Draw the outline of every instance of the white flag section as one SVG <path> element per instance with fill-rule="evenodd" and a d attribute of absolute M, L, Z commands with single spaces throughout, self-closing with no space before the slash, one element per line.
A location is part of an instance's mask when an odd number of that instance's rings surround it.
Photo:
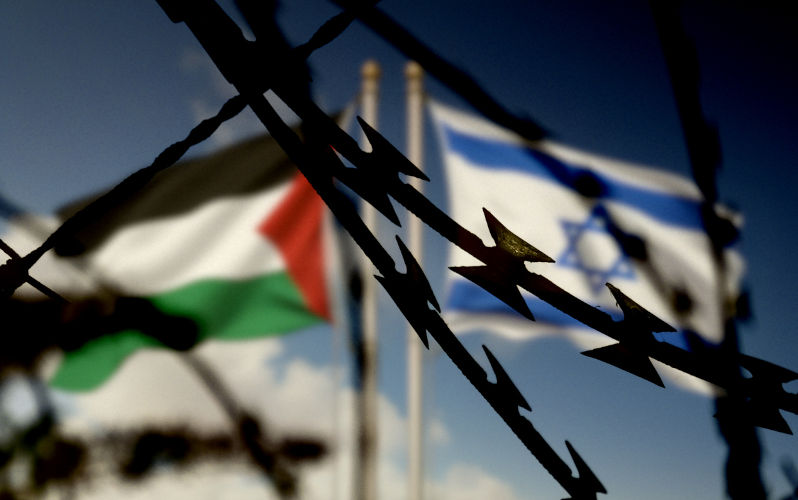
<path fill-rule="evenodd" d="M 621 313 L 605 283 L 611 283 L 635 301 L 681 332 L 656 334 L 658 339 L 686 348 L 684 329 L 698 332 L 706 341 L 717 342 L 722 338 L 722 318 L 710 245 L 701 221 L 699 189 L 688 179 L 671 173 L 603 158 L 546 141 L 531 143 L 485 120 L 436 103 L 430 103 L 431 113 L 438 130 L 448 186 L 449 214 L 454 220 L 492 245 L 482 208 L 486 208 L 507 228 L 555 260 L 555 263 L 526 264 L 531 271 L 539 273 L 568 292 L 620 319 Z M 614 342 L 524 291 L 526 301 L 537 321 L 531 322 L 469 280 L 450 272 L 445 303 L 446 320 L 454 331 L 487 330 L 520 340 L 551 334 L 566 335 L 582 347 L 593 348 Z M 729 285 L 736 292 L 743 267 L 740 253 L 728 249 Z M 452 245 L 449 266 L 477 265 L 477 260 Z M 697 379 L 680 374 L 677 380 L 696 388 Z M 665 369 L 672 379 L 675 370 Z M 620 242 L 628 241 L 625 252 Z"/>

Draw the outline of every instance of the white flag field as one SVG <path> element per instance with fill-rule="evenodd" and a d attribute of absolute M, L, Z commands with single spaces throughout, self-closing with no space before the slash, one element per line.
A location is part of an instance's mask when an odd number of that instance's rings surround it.
<path fill-rule="evenodd" d="M 669 172 L 608 159 L 543 140 L 531 143 L 484 119 L 432 102 L 430 107 L 443 151 L 450 217 L 488 243 L 492 242 L 482 209 L 486 208 L 506 227 L 556 261 L 552 263 L 526 264 L 530 271 L 541 274 L 566 291 L 620 319 L 622 315 L 605 283 L 610 283 L 657 316 L 680 331 L 654 335 L 659 339 L 686 348 L 684 330 L 692 330 L 711 343 L 720 341 L 723 330 L 718 288 L 720 284 L 713 262 L 711 246 L 703 226 L 700 211 L 701 193 L 691 180 Z M 483 329 L 521 340 L 551 334 L 565 335 L 583 348 L 593 348 L 615 342 L 522 290 L 536 321 L 530 322 L 476 284 L 449 271 L 444 309 L 447 322 L 456 333 Z M 738 293 L 744 263 L 738 249 L 728 247 L 726 286 L 731 293 Z M 449 266 L 478 265 L 476 259 L 451 245 Z M 628 255 L 620 243 L 622 234 L 638 248 L 637 255 Z M 580 195 L 579 188 L 591 191 L 591 196 Z"/>

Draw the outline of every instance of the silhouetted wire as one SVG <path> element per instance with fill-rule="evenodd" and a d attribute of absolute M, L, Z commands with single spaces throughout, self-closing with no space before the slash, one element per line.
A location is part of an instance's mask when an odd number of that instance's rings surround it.
<path fill-rule="evenodd" d="M 67 302 L 62 296 L 34 278 L 30 276 L 21 260 L 20 255 L 10 246 L 0 238 L 0 249 L 10 257 L 0 268 L 0 296 L 0 300 L 9 297 L 17 287 L 26 282 L 51 299 L 61 302 Z"/>
<path fill-rule="evenodd" d="M 204 120 L 190 131 L 185 139 L 171 145 L 158 155 L 151 165 L 134 173 L 111 190 L 70 217 L 35 250 L 24 257 L 20 257 L 10 246 L 0 240 L 0 248 L 10 256 L 11 260 L 3 266 L 4 273 L 0 274 L 2 288 L 8 291 L 8 297 L 20 285 L 26 281 L 51 298 L 66 302 L 63 298 L 28 275 L 28 270 L 45 252 L 65 242 L 73 232 L 89 223 L 99 215 L 115 206 L 140 190 L 159 172 L 174 165 L 191 147 L 205 140 L 223 123 L 240 113 L 246 106 L 245 100 L 238 94 L 228 100 L 214 117 Z M 235 419 L 239 435 L 249 451 L 250 455 L 277 487 L 278 494 L 290 496 L 295 493 L 296 479 L 276 453 L 266 449 L 258 442 L 263 439 L 261 427 L 253 418 L 240 414 Z M 345 12 L 334 17 L 324 24 L 307 43 L 298 47 L 294 54 L 305 59 L 315 50 L 330 42 L 342 32 L 352 21 L 352 15 Z M 196 359 L 189 358 L 186 360 L 229 414 L 236 406 L 231 396 L 227 393 L 213 374 Z"/>
<path fill-rule="evenodd" d="M 214 117 L 204 120 L 190 131 L 185 139 L 171 145 L 158 155 L 151 165 L 131 174 L 120 183 L 66 220 L 38 247 L 23 257 L 14 258 L 5 265 L 15 265 L 16 276 L 6 277 L 2 285 L 9 296 L 17 288 L 29 278 L 28 271 L 47 251 L 61 244 L 68 243 L 71 235 L 105 212 L 111 210 L 118 204 L 132 196 L 145 186 L 157 173 L 171 166 L 181 158 L 189 148 L 208 138 L 223 122 L 235 116 L 245 108 L 245 102 L 241 96 L 235 96 L 227 101 Z"/>
<path fill-rule="evenodd" d="M 327 189 L 332 176 L 345 177 L 329 152 L 320 150 L 322 139 L 331 129 L 316 112 L 313 103 L 304 102 L 290 91 L 284 98 L 302 116 L 314 130 L 310 150 L 297 139 L 262 96 L 263 83 L 250 81 L 246 72 L 235 74 L 226 72 L 220 60 L 240 61 L 243 53 L 229 53 L 231 47 L 246 47 L 246 42 L 218 43 L 207 29 L 196 34 L 227 78 L 233 82 L 246 97 L 237 96 L 227 102 L 221 112 L 242 109 L 248 103 L 320 193 L 383 275 L 380 280 L 426 345 L 426 331 L 432 334 L 457 365 L 550 473 L 576 498 L 595 498 L 595 493 L 604 491 L 603 486 L 566 441 L 579 476 L 573 477 L 568 466 L 558 457 L 526 419 L 518 415 L 517 407 L 528 405 L 494 357 L 486 349 L 486 355 L 496 375 L 496 383 L 487 382 L 486 373 L 462 347 L 428 303 L 437 305 L 422 271 L 399 241 L 408 272 L 398 273 L 390 256 L 362 225 L 356 213 L 349 213 Z M 368 155 L 358 150 L 355 158 L 349 158 L 358 168 L 347 179 L 355 184 L 359 195 L 378 205 L 390 195 L 412 210 L 440 233 L 482 261 L 487 265 L 459 269 L 467 277 L 511 305 L 518 294 L 518 284 L 577 319 L 625 343 L 636 331 L 662 327 L 659 321 L 616 289 L 611 288 L 624 313 L 624 320 L 617 325 L 605 314 L 571 296 L 543 277 L 523 270 L 523 261 L 539 259 L 542 254 L 486 215 L 496 246 L 488 248 L 475 236 L 449 219 L 425 198 L 399 181 L 396 172 L 411 173 L 384 139 L 362 122 L 375 152 Z M 378 32 L 445 82 L 459 78 L 451 87 L 486 116 L 531 140 L 539 139 L 543 131 L 533 123 L 510 114 L 483 92 L 470 78 L 444 61 L 379 11 L 352 3 L 352 8 L 325 24 L 302 50 L 313 51 L 313 43 L 327 43 L 350 23 L 353 13 L 377 27 Z M 105 205 L 99 202 L 88 214 L 80 212 L 66 222 L 39 248 L 21 259 L 27 270 L 44 253 Z M 169 164 L 155 165 L 170 150 L 171 146 L 148 168 L 134 174 L 119 185 L 119 197 L 131 195 L 151 178 L 149 168 L 166 168 Z M 370 172 L 363 165 L 376 162 L 393 165 L 387 174 Z M 181 7 L 162 0 L 161 5 L 175 22 L 185 20 L 173 16 Z M 701 368 L 685 361 L 684 354 L 678 354 L 677 368 L 702 372 Z M 633 350 L 641 355 L 653 355 L 656 346 L 643 342 Z M 645 373 L 605 356 L 604 360 L 646 378 Z M 680 349 L 671 346 L 654 358 L 674 356 Z M 198 2 L 193 8 L 195 13 L 210 6 L 210 2 Z M 342 135 L 327 137 L 338 148 Z M 411 298 L 420 288 L 428 290 L 426 296 Z M 707 179 L 701 178 L 696 180 L 705 192 Z M 514 247 L 507 247 L 506 240 L 516 238 Z M 529 425 L 527 430 L 519 431 L 517 425 Z M 208 119 L 193 130 L 188 140 Z M 330 168 L 325 172 L 319 168 L 323 164 Z M 222 26 L 218 17 L 210 18 Z M 219 36 L 231 35 L 228 29 Z M 391 211 L 382 203 L 382 210 Z"/>
<path fill-rule="evenodd" d="M 13 258 L 19 258 L 20 256 L 17 252 L 0 238 L 0 249 L 10 257 Z"/>
<path fill-rule="evenodd" d="M 314 33 L 309 41 L 295 48 L 297 57 L 303 59 L 307 59 L 312 52 L 330 43 L 347 29 L 355 18 L 355 14 L 350 8 L 344 11 L 328 20 Z M 374 0 L 363 3 L 373 4 L 377 4 L 380 0 Z"/>
<path fill-rule="evenodd" d="M 593 353 L 592 357 L 598 354 L 602 360 L 662 385 L 658 377 L 648 376 L 656 373 L 648 356 L 721 387 L 728 385 L 728 376 L 711 368 L 719 354 L 698 344 L 687 350 L 656 340 L 646 328 L 663 326 L 661 321 L 643 321 L 643 331 L 636 333 L 641 326 L 639 320 L 631 318 L 627 321 L 615 322 L 610 315 L 572 296 L 542 276 L 520 267 L 512 272 L 501 271 L 507 260 L 503 249 L 485 246 L 478 237 L 460 226 L 416 190 L 396 178 L 395 171 L 413 175 L 414 167 L 387 141 L 361 121 L 375 150 L 372 154 L 363 152 L 354 140 L 342 131 L 311 102 L 306 102 L 291 93 L 291 88 L 281 87 L 276 90 L 279 96 L 298 112 L 310 129 L 317 128 L 315 133 L 325 137 L 336 150 L 361 168 L 347 169 L 331 166 L 332 174 L 394 222 L 398 220 L 388 199 L 389 195 L 450 241 L 486 264 L 486 269 L 469 271 L 474 282 L 475 273 L 485 275 L 476 283 L 498 297 L 526 317 L 532 316 L 515 286 L 520 286 L 588 326 L 622 342 L 608 350 Z M 786 393 L 780 384 L 798 377 L 794 372 L 744 355 L 740 362 L 757 365 L 756 380 L 745 388 L 752 395 L 769 395 L 757 398 L 756 403 L 768 419 L 757 424 L 782 432 L 790 432 L 789 427 L 778 413 L 779 408 L 796 413 L 798 409 L 798 395 Z M 634 316 L 654 317 L 623 294 L 621 307 L 632 311 Z M 672 331 L 672 327 L 666 325 L 664 330 L 653 331 Z M 645 315 L 639 315 L 637 311 L 645 311 Z"/>
<path fill-rule="evenodd" d="M 178 359 L 182 361 L 193 371 L 230 418 L 236 433 L 253 464 L 260 469 L 264 476 L 277 486 L 278 493 L 287 498 L 296 491 L 296 477 L 290 466 L 290 456 L 284 458 L 283 450 L 267 440 L 261 424 L 245 413 L 210 367 L 200 359 L 190 354 L 177 352 Z M 64 349 L 69 349 L 65 343 L 69 340 L 76 343 L 71 348 L 78 348 L 87 340 L 116 331 L 137 327 L 142 325 L 123 323 L 132 320 L 127 316 L 133 316 L 136 321 L 162 324 L 166 316 L 150 317 L 153 312 L 133 310 L 132 305 L 123 307 L 126 312 L 116 312 L 123 308 L 117 300 L 114 314 L 120 314 L 127 318 L 109 322 L 107 318 L 94 323 L 82 321 L 80 316 L 72 318 L 78 325 L 65 324 L 61 325 L 44 323 L 41 327 L 46 337 L 54 337 L 54 341 Z M 35 428 L 27 433 L 32 435 L 35 430 L 35 440 L 43 439 L 56 421 L 52 401 L 41 380 L 31 375 L 27 379 L 37 404 L 39 417 Z M 151 332 L 142 326 L 141 332 L 152 336 L 168 347 L 175 343 L 159 334 L 160 329 Z M 52 347 L 46 339 L 41 339 L 41 344 L 30 347 L 37 351 L 42 351 Z M 178 333 L 174 327 L 162 327 L 173 336 Z M 54 330 L 60 325 L 68 335 L 62 336 Z M 55 310 L 55 320 L 59 321 L 66 315 Z M 113 290 L 103 289 L 103 296 L 113 296 Z M 10 318 L 2 317 L 6 325 L 14 324 Z M 27 326 L 37 332 L 36 326 L 22 324 L 16 326 Z M 89 308 L 83 315 L 93 314 L 93 310 Z M 38 314 L 33 311 L 37 318 L 41 318 L 44 311 Z M 104 287 L 101 283 L 95 283 L 100 289 Z M 31 352 L 32 356 L 36 357 L 38 352 Z M 81 341 L 77 336 L 86 338 Z M 145 300 L 140 304 L 148 304 Z"/>
<path fill-rule="evenodd" d="M 192 129 L 186 138 L 169 146 L 157 156 L 151 165 L 132 174 L 108 192 L 77 212 L 65 221 L 37 248 L 22 258 L 18 258 L 18 266 L 27 272 L 45 252 L 67 241 L 72 234 L 101 214 L 129 197 L 133 196 L 141 189 L 159 172 L 172 166 L 193 146 L 207 139 L 223 123 L 239 114 L 247 106 L 243 96 L 237 95 L 225 102 L 215 116 L 204 120 Z M 354 16 L 349 12 L 344 12 L 333 17 L 322 25 L 312 36 L 309 41 L 297 47 L 294 57 L 306 59 L 314 51 L 331 42 L 351 24 Z M 4 287 L 8 286 L 12 292 L 24 282 L 17 278 L 14 282 L 0 283 Z M 269 90 L 265 87 L 262 92 Z"/>
<path fill-rule="evenodd" d="M 375 8 L 370 8 L 355 1 L 335 0 L 338 4 L 354 9 L 360 19 L 407 56 L 420 62 L 427 71 L 463 98 L 489 119 L 513 131 L 528 140 L 538 140 L 546 134 L 541 127 L 529 120 L 512 115 L 478 85 L 475 80 L 434 52 L 388 16 Z M 650 278 L 656 287 L 664 296 L 673 297 L 678 295 L 680 291 L 669 286 L 661 274 L 648 259 L 635 255 L 631 255 Z M 608 216 L 610 224 L 616 230 L 609 232 L 624 251 L 628 252 L 626 241 L 635 235 L 623 232 L 617 224 Z M 563 179 L 570 185 L 575 183 L 576 179 Z"/>
<path fill-rule="evenodd" d="M 685 32 L 678 15 L 678 5 L 660 0 L 649 0 L 672 85 L 694 179 L 703 195 L 702 210 L 704 225 L 712 245 L 719 304 L 723 317 L 724 335 L 720 348 L 721 356 L 717 358 L 716 369 L 722 372 L 727 380 L 726 393 L 716 399 L 718 427 L 729 447 L 726 465 L 726 491 L 732 499 L 763 499 L 767 496 L 760 472 L 761 449 L 751 416 L 752 408 L 746 401 L 742 388 L 743 380 L 738 361 L 740 357 L 734 314 L 729 311 L 730 303 L 726 288 L 727 266 L 724 257 L 724 249 L 727 243 L 721 231 L 721 221 L 714 207 L 718 199 L 716 175 L 721 163 L 721 150 L 716 128 L 707 121 L 700 103 L 700 70 L 695 48 Z"/>
<path fill-rule="evenodd" d="M 485 371 L 460 343 L 439 315 L 437 302 L 422 270 L 402 243 L 398 241 L 407 272 L 399 273 L 392 258 L 367 228 L 346 196 L 335 188 L 332 177 L 346 178 L 345 183 L 393 219 L 397 219 L 384 190 L 401 183 L 397 173 L 426 177 L 374 130 L 360 120 L 372 145 L 373 153 L 366 154 L 322 112 L 315 105 L 302 90 L 286 83 L 294 74 L 273 87 L 278 96 L 302 117 L 311 138 L 306 144 L 286 125 L 268 102 L 258 91 L 264 85 L 256 80 L 262 75 L 239 70 L 245 66 L 244 61 L 230 63 L 249 46 L 235 25 L 217 5 L 207 2 L 190 10 L 185 4 L 175 3 L 167 5 L 165 9 L 173 21 L 186 23 L 225 76 L 248 100 L 248 105 L 299 168 L 345 228 L 370 258 L 381 275 L 379 279 L 427 346 L 426 332 L 429 331 L 463 373 L 510 427 L 538 460 L 574 499 L 589 499 L 606 490 L 568 441 L 566 445 L 576 467 L 576 476 L 527 419 L 519 414 L 518 407 L 530 408 L 498 361 L 486 349 L 486 355 L 496 376 L 496 383 L 489 382 Z M 356 165 L 356 169 L 346 169 L 328 144 L 332 145 Z M 209 19 L 216 21 L 213 26 L 203 21 Z M 429 309 L 428 304 L 432 304 L 437 310 Z"/>
<path fill-rule="evenodd" d="M 83 478 L 80 474 L 86 449 L 75 443 L 74 439 L 65 439 L 57 433 L 55 414 L 50 392 L 46 388 L 41 380 L 27 372 L 20 373 L 16 370 L 16 382 L 26 385 L 33 401 L 32 414 L 23 420 L 12 418 L 4 411 L 0 411 L 3 438 L 0 447 L 0 470 L 2 474 L 0 482 L 0 498 L 16 498 L 16 494 L 24 498 L 31 498 L 42 493 L 45 487 L 52 484 L 67 484 Z M 0 398 L 5 399 L 3 407 L 11 407 L 9 399 L 15 398 L 5 393 L 9 379 L 5 378 L 0 386 Z M 26 464 L 27 474 L 21 476 L 18 470 L 14 472 L 15 466 Z M 8 481 L 12 474 L 16 474 L 13 481 Z"/>
<path fill-rule="evenodd" d="M 194 428 L 190 422 L 174 422 L 166 424 L 147 424 L 129 429 L 113 429 L 80 439 L 87 451 L 87 461 L 96 462 L 91 465 L 103 465 L 113 473 L 121 473 L 123 479 L 135 481 L 143 479 L 159 465 L 185 467 L 204 460 L 228 461 L 232 458 L 240 458 L 252 460 L 247 449 L 236 434 L 219 431 L 202 431 Z M 305 438 L 286 437 L 274 445 L 285 460 L 295 463 L 317 459 L 325 453 L 325 447 L 314 440 Z"/>
<path fill-rule="evenodd" d="M 273 483 L 278 494 L 284 498 L 291 498 L 297 494 L 297 478 L 287 462 L 276 448 L 259 422 L 242 408 L 234 399 L 231 392 L 226 388 L 221 380 L 207 364 L 201 358 L 189 353 L 180 356 L 186 365 L 191 368 L 222 407 L 234 426 L 238 437 L 245 446 L 251 459 L 261 470 L 266 478 Z"/>
<path fill-rule="evenodd" d="M 488 119 L 511 130 L 530 141 L 542 139 L 547 133 L 540 125 L 530 118 L 517 115 L 509 111 L 479 85 L 474 78 L 442 57 L 379 9 L 359 0 L 332 0 L 338 5 L 351 10 L 361 21 L 410 59 L 419 63 L 428 73 L 457 94 Z"/>
<path fill-rule="evenodd" d="M 120 473 L 125 480 L 142 480 L 157 466 L 166 464 L 174 466 L 185 467 L 204 459 L 227 460 L 238 455 L 243 455 L 243 450 L 231 434 L 219 432 L 200 432 L 192 429 L 190 424 L 172 424 L 163 425 L 148 425 L 128 430 L 110 430 L 87 441 L 94 455 L 105 455 L 96 458 L 108 462 L 112 462 L 116 473 Z"/>
<path fill-rule="evenodd" d="M 369 257 L 381 275 L 377 278 L 397 304 L 399 308 L 427 346 L 426 332 L 430 333 L 455 364 L 548 472 L 576 499 L 595 498 L 595 492 L 605 492 L 604 487 L 567 441 L 566 445 L 577 467 L 578 475 L 572 475 L 570 468 L 557 454 L 528 420 L 518 413 L 518 406 L 529 408 L 528 404 L 494 357 L 486 351 L 497 380 L 496 384 L 489 382 L 486 373 L 457 339 L 436 311 L 429 309 L 428 304 L 437 307 L 437 302 L 423 272 L 399 239 L 398 243 L 408 270 L 405 274 L 397 272 L 392 258 L 365 226 L 346 198 L 332 188 L 331 178 L 320 172 L 336 160 L 318 150 L 308 152 L 265 100 L 259 100 L 249 105 L 303 172 L 353 238 Z"/>
<path fill-rule="evenodd" d="M 387 199 L 389 194 L 445 237 L 487 265 L 455 269 L 531 319 L 516 286 L 521 286 L 576 319 L 618 340 L 617 344 L 585 353 L 661 385 L 661 381 L 649 360 L 649 356 L 723 387 L 731 383 L 726 374 L 713 372 L 712 352 L 693 353 L 655 340 L 650 332 L 673 330 L 613 286 L 608 285 L 624 313 L 624 319 L 617 323 L 608 315 L 570 295 L 542 276 L 526 271 L 522 261 L 552 261 L 512 233 L 486 212 L 486 216 L 496 247 L 487 247 L 476 236 L 455 223 L 419 193 L 400 181 L 396 173 L 423 176 L 379 134 L 361 121 L 373 149 L 372 153 L 364 153 L 350 137 L 335 126 L 324 113 L 286 82 L 291 82 L 291 74 L 275 84 L 275 91 L 303 120 L 304 124 L 313 131 L 307 144 L 301 142 L 257 92 L 264 85 L 257 80 L 261 75 L 241 71 L 245 61 L 238 60 L 238 67 L 229 62 L 247 51 L 247 43 L 234 25 L 215 4 L 205 3 L 200 18 L 218 20 L 217 26 L 202 24 L 176 4 L 165 7 L 173 21 L 187 23 L 224 75 L 248 100 L 251 108 L 300 169 L 382 274 L 380 280 L 425 344 L 427 330 L 435 337 L 450 357 L 503 418 L 521 402 L 516 398 L 506 398 L 508 391 L 503 385 L 500 396 L 483 386 L 480 371 L 468 366 L 473 358 L 459 358 L 457 340 L 450 343 L 448 328 L 436 324 L 438 316 L 426 304 L 436 302 L 430 290 L 424 297 L 409 298 L 428 285 L 420 267 L 411 265 L 412 256 L 404 255 L 408 270 L 406 274 L 397 273 L 392 260 L 361 222 L 331 191 L 332 177 L 338 178 L 396 223 L 396 215 Z M 753 394 L 761 390 L 775 393 L 767 401 L 779 419 L 778 408 L 796 412 L 796 395 L 770 386 L 796 377 L 795 372 L 743 355 L 740 360 L 759 371 L 747 388 Z M 567 467 L 561 468 L 540 457 L 550 452 L 531 445 L 530 450 L 555 478 L 570 492 L 574 484 Z M 589 488 L 578 495 L 592 495 L 604 489 L 594 476 L 583 475 Z M 358 168 L 345 168 L 330 152 L 328 143 Z M 574 456 L 577 469 L 586 465 Z"/>
<path fill-rule="evenodd" d="M 591 327 L 623 342 L 617 345 L 614 351 L 605 351 L 601 353 L 603 360 L 653 381 L 646 373 L 656 373 L 646 358 L 650 356 L 671 366 L 723 387 L 732 382 L 725 374 L 711 369 L 719 354 L 696 345 L 696 352 L 686 351 L 665 343 L 656 342 L 649 333 L 636 334 L 633 325 L 639 321 L 626 321 L 616 324 L 605 314 L 571 296 L 549 281 L 535 274 L 522 270 L 514 275 L 502 276 L 506 283 L 493 282 L 488 290 L 524 315 L 531 315 L 518 294 L 511 288 L 513 284 L 521 286 L 557 308 Z M 798 411 L 798 395 L 786 393 L 780 386 L 782 382 L 791 380 L 797 376 L 794 372 L 743 355 L 740 362 L 751 364 L 761 363 L 755 376 L 756 382 L 747 386 L 750 395 L 758 395 L 757 403 L 768 418 L 758 424 L 783 432 L 790 432 L 789 428 L 778 413 L 777 407 L 792 412 Z M 496 260 L 476 236 L 453 223 L 446 216 L 420 195 L 404 185 L 394 185 L 395 189 L 385 189 L 393 197 L 445 237 L 491 267 L 490 259 Z M 623 295 L 623 303 L 632 311 L 645 310 Z M 346 156 L 351 151 L 338 142 L 333 142 L 334 146 Z M 494 269 L 478 271 L 490 275 L 498 272 Z M 774 398 L 760 396 L 768 392 L 775 394 Z M 483 275 L 481 286 L 487 284 Z"/>

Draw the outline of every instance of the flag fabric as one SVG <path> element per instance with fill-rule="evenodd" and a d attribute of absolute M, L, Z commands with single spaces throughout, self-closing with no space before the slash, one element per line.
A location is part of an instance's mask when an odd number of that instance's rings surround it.
<path fill-rule="evenodd" d="M 59 219 L 51 214 L 44 214 L 34 213 L 6 198 L 0 192 L 0 234 L 4 243 L 15 253 L 19 255 L 25 255 L 40 246 L 59 225 Z M 68 289 L 77 294 L 90 293 L 90 288 L 87 277 L 84 272 L 75 269 L 70 266 L 65 266 L 54 256 L 51 251 L 43 255 L 32 268 L 31 277 L 40 278 L 48 288 L 61 289 Z M 13 294 L 14 299 L 29 301 L 44 297 L 41 292 L 25 281 Z M 0 252 L 4 259 L 8 257 L 4 253 Z"/>
<path fill-rule="evenodd" d="M 487 121 L 437 103 L 429 103 L 443 150 L 450 216 L 488 244 L 493 244 L 483 213 L 483 206 L 506 227 L 556 261 L 552 263 L 526 264 L 529 269 L 540 274 L 578 298 L 619 318 L 621 314 L 606 284 L 611 283 L 629 297 L 677 329 L 689 329 L 716 343 L 722 336 L 722 318 L 718 303 L 718 278 L 714 270 L 710 243 L 705 233 L 700 212 L 701 194 L 691 181 L 676 174 L 604 158 L 544 140 L 530 143 Z M 456 332 L 485 329 L 520 339 L 551 333 L 566 334 L 587 348 L 611 343 L 611 339 L 596 333 L 567 315 L 531 295 L 524 296 L 537 322 L 529 322 L 476 284 L 450 272 L 445 303 L 447 321 Z M 742 273 L 742 258 L 737 250 L 727 249 L 730 287 L 736 286 Z M 455 247 L 451 247 L 450 266 L 476 265 L 477 260 Z M 657 334 L 659 339 L 682 347 L 686 346 L 683 332 Z"/>
<path fill-rule="evenodd" d="M 138 308 L 169 317 L 186 318 L 192 321 L 197 339 L 235 340 L 287 333 L 331 319 L 331 309 L 328 297 L 330 258 L 325 205 L 273 139 L 263 136 L 246 141 L 210 156 L 180 163 L 158 174 L 143 193 L 124 202 L 75 236 L 81 254 L 60 259 L 85 270 L 93 279 L 97 293 L 142 299 L 147 306 Z M 141 348 L 162 345 L 157 338 L 142 331 L 133 320 L 132 326 L 110 335 L 104 335 L 66 353 L 51 382 L 54 387 L 69 390 L 91 390 L 110 377 L 127 356 Z M 64 217 L 82 207 L 78 202 L 60 212 Z"/>

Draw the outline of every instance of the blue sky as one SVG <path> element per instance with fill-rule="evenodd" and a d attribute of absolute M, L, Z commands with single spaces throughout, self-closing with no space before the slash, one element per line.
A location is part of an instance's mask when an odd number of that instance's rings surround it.
<path fill-rule="evenodd" d="M 110 185 L 145 164 L 233 95 L 184 25 L 173 25 L 154 2 L 28 2 L 3 2 L 0 13 L 0 190 L 3 196 L 32 211 L 46 213 L 68 201 Z M 507 108 L 533 116 L 561 142 L 609 156 L 688 174 L 689 167 L 665 67 L 647 2 L 634 2 L 492 2 L 487 5 L 448 1 L 410 3 L 385 0 L 380 6 L 440 54 L 468 71 Z M 744 240 L 755 319 L 741 328 L 744 351 L 795 370 L 798 345 L 793 329 L 798 320 L 794 245 L 798 142 L 794 141 L 798 114 L 795 13 L 779 7 L 730 7 L 717 2 L 699 2 L 682 9 L 686 31 L 695 39 L 702 75 L 702 102 L 707 116 L 717 124 L 722 146 L 721 198 L 745 214 Z M 480 333 L 463 340 L 475 354 L 487 342 L 533 406 L 532 422 L 564 457 L 563 439 L 573 442 L 615 498 L 722 498 L 722 444 L 717 435 L 710 400 L 673 388 L 663 390 L 581 355 L 566 342 L 552 339 L 518 344 Z M 519 498 L 561 498 L 562 492 L 440 352 L 434 349 L 426 360 L 428 413 L 445 424 L 449 439 L 427 450 L 430 476 L 444 476 L 452 463 L 475 464 L 513 489 Z M 357 22 L 343 36 L 310 58 L 316 102 L 331 113 L 347 104 L 357 92 L 360 65 L 369 57 L 378 60 L 383 70 L 380 116 L 384 135 L 398 145 L 404 144 L 403 73 L 405 58 Z M 385 331 L 381 360 L 381 389 L 401 414 L 404 410 L 404 337 L 402 320 L 385 296 L 380 297 Z M 286 2 L 279 18 L 292 43 L 300 43 L 337 10 L 331 3 L 303 0 Z M 762 430 L 766 482 L 775 498 L 789 490 L 777 465 L 784 455 L 796 460 L 795 438 Z M 332 362 L 311 331 L 285 341 L 285 359 L 301 358 L 322 364 Z M 201 152 L 260 131 L 254 117 L 246 111 L 196 151 Z M 446 204 L 439 156 L 432 133 L 428 133 L 427 165 L 432 200 Z M 445 248 L 429 231 L 426 258 L 431 270 L 443 267 Z M 467 110 L 465 104 L 432 79 L 426 79 L 429 95 Z M 442 293 L 441 276 L 432 275 L 437 293 Z M 786 414 L 792 428 L 798 424 L 797 416 Z"/>

